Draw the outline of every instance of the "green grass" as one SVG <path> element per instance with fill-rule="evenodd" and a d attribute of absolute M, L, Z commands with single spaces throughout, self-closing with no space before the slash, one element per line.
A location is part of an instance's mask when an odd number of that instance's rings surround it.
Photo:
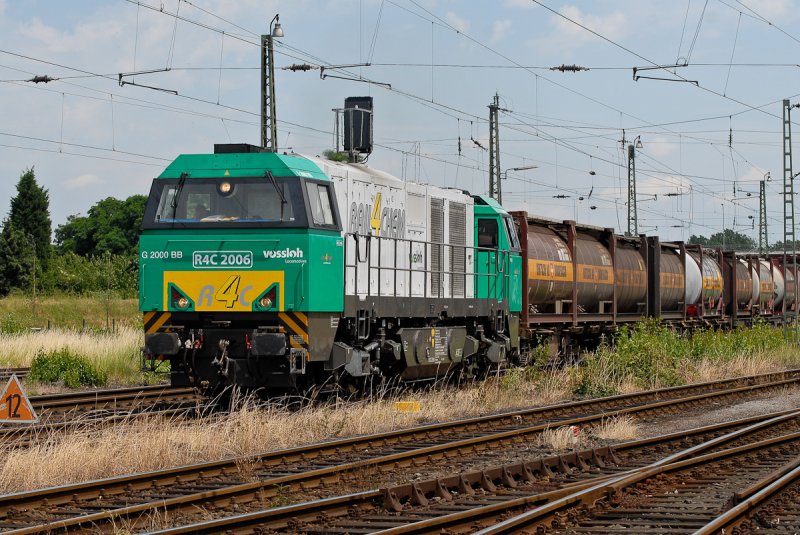
<path fill-rule="evenodd" d="M 17 332 L 26 331 L 32 328 L 46 328 L 49 320 L 52 329 L 84 329 L 84 320 L 87 329 L 105 329 L 114 325 L 118 328 L 129 327 L 141 329 L 142 325 L 141 315 L 138 311 L 138 303 L 136 299 L 106 299 L 102 296 L 55 296 L 37 297 L 35 303 L 30 296 L 14 295 L 0 299 L 0 332 Z"/>
<path fill-rule="evenodd" d="M 141 354 L 140 349 L 143 342 L 142 330 L 124 326 L 115 332 L 91 331 L 57 330 L 32 332 L 0 333 L 0 347 L 4 348 L 0 356 L 0 367 L 31 367 L 38 356 L 64 353 L 85 359 L 98 374 L 106 380 L 100 383 L 106 385 L 125 385 L 148 384 L 166 379 L 165 374 L 148 374 L 141 371 Z M 32 376 L 41 384 L 55 383 L 69 387 L 67 378 L 63 376 Z"/>
<path fill-rule="evenodd" d="M 93 363 L 86 358 L 72 353 L 67 347 L 48 352 L 38 351 L 31 364 L 30 373 L 27 377 L 28 381 L 54 383 L 63 382 L 64 386 L 71 388 L 75 388 L 91 386 L 104 386 L 107 381 L 107 375 L 96 367 Z"/>
<path fill-rule="evenodd" d="M 725 376 L 764 372 L 800 365 L 800 348 L 784 340 L 782 329 L 759 323 L 750 328 L 741 328 L 731 331 L 698 330 L 692 333 L 680 333 L 655 320 L 644 320 L 631 327 L 623 327 L 613 345 L 604 345 L 583 360 L 582 365 L 572 370 L 575 394 L 590 397 L 616 394 L 626 389 L 668 387 Z"/>
<path fill-rule="evenodd" d="M 77 384 L 110 385 L 142 384 L 161 381 L 165 376 L 141 373 L 141 348 L 143 341 L 142 319 L 135 299 L 107 299 L 103 296 L 52 296 L 38 297 L 35 304 L 29 296 L 13 295 L 0 300 L 0 361 L 0 367 L 30 367 L 38 356 L 46 355 L 51 359 L 69 360 L 66 356 L 82 359 L 97 374 L 97 380 L 87 381 L 75 378 L 73 369 L 80 366 L 73 362 L 58 373 L 33 375 L 28 381 L 34 390 L 43 385 L 55 383 L 69 387 Z M 51 330 L 46 330 L 49 319 Z M 52 369 L 57 370 L 59 366 L 51 365 Z"/>

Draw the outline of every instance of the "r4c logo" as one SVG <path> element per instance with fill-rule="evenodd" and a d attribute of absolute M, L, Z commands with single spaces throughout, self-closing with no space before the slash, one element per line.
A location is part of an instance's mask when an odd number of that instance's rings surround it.
<path fill-rule="evenodd" d="M 239 275 L 231 275 L 225 282 L 220 289 L 215 295 L 216 300 L 225 303 L 227 308 L 233 308 L 239 297 L 238 289 L 240 284 L 241 276 Z"/>

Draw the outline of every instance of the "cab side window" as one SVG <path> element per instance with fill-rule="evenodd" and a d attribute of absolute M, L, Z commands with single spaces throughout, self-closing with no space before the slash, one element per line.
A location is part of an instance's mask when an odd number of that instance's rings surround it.
<path fill-rule="evenodd" d="M 520 250 L 520 245 L 516 226 L 511 217 L 505 217 L 503 218 L 507 234 L 508 242 L 513 250 Z"/>
<path fill-rule="evenodd" d="M 478 219 L 478 247 L 485 248 L 498 248 L 498 224 L 496 219 L 482 219 Z"/>
<path fill-rule="evenodd" d="M 327 185 L 308 182 L 307 187 L 308 195 L 311 208 L 313 224 L 321 226 L 331 226 L 335 225 L 333 213 L 331 207 L 331 203 L 329 189 Z"/>

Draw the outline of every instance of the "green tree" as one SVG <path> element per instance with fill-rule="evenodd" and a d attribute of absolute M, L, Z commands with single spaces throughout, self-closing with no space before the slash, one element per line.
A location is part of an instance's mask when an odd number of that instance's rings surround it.
<path fill-rule="evenodd" d="M 52 231 L 49 207 L 49 192 L 38 184 L 32 167 L 23 172 L 17 185 L 17 194 L 11 201 L 11 206 L 7 222 L 4 225 L 4 229 L 10 227 L 19 231 L 25 236 L 29 237 L 27 247 L 34 248 L 38 263 L 37 269 L 46 269 L 51 255 L 51 235 Z"/>
<path fill-rule="evenodd" d="M 0 297 L 8 295 L 13 288 L 23 289 L 29 287 L 33 277 L 34 255 L 29 236 L 12 225 L 6 220 L 0 233 Z"/>
<path fill-rule="evenodd" d="M 688 241 L 691 244 L 698 244 L 707 247 L 720 247 L 726 250 L 741 251 L 756 251 L 757 245 L 753 239 L 746 235 L 735 231 L 731 229 L 726 229 L 722 232 L 719 232 L 712 235 L 708 238 L 701 236 L 692 235 Z"/>
<path fill-rule="evenodd" d="M 137 255 L 139 231 L 146 201 L 146 197 L 142 195 L 135 195 L 123 200 L 109 197 L 98 202 L 90 208 L 86 216 L 75 215 L 69 216 L 66 223 L 57 228 L 55 233 L 57 246 L 62 253 L 71 252 L 81 256 L 90 256 L 107 254 L 120 255 Z"/>
<path fill-rule="evenodd" d="M 708 238 L 705 237 L 701 235 L 692 235 L 689 239 L 687 243 L 692 244 L 696 244 L 704 246 L 708 246 Z"/>

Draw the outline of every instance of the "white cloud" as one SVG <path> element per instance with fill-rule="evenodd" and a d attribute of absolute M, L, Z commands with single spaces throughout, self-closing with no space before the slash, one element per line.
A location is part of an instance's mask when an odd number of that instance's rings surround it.
<path fill-rule="evenodd" d="M 450 11 L 446 13 L 446 18 L 449 24 L 455 28 L 459 32 L 465 33 L 469 30 L 470 24 L 468 20 L 460 18 L 455 12 Z"/>
<path fill-rule="evenodd" d="M 789 12 L 793 9 L 793 0 L 758 0 L 758 2 L 752 2 L 750 6 L 762 16 L 768 18 L 783 15 Z"/>
<path fill-rule="evenodd" d="M 69 179 L 64 182 L 64 187 L 68 189 L 81 189 L 102 184 L 106 181 L 100 177 L 94 174 L 83 174 L 76 177 Z"/>
<path fill-rule="evenodd" d="M 656 158 L 661 158 L 673 154 L 676 150 L 676 143 L 660 136 L 652 139 L 643 140 L 647 154 Z"/>
<path fill-rule="evenodd" d="M 658 194 L 659 199 L 664 198 L 666 199 L 665 195 L 669 193 L 684 192 L 683 182 L 683 178 L 677 175 L 666 175 L 658 177 L 650 177 L 637 175 L 637 194 L 641 196 Z"/>
<path fill-rule="evenodd" d="M 512 20 L 508 19 L 504 19 L 502 20 L 497 20 L 493 22 L 492 31 L 491 41 L 496 42 L 502 39 L 507 30 L 512 26 Z"/>
<path fill-rule="evenodd" d="M 573 49 L 595 41 L 599 38 L 580 26 L 576 22 L 611 40 L 618 40 L 626 35 L 627 25 L 627 20 L 624 12 L 618 11 L 605 15 L 596 15 L 584 13 L 576 6 L 564 6 L 559 11 L 564 17 L 554 15 L 550 17 L 550 24 L 554 27 L 554 31 L 544 42 L 557 49 L 569 48 Z"/>
<path fill-rule="evenodd" d="M 739 176 L 739 180 L 743 182 L 755 182 L 763 180 L 765 177 L 766 172 L 756 167 L 750 166 L 745 173 Z M 770 180 L 772 180 L 771 173 L 770 174 Z"/>
<path fill-rule="evenodd" d="M 38 18 L 33 18 L 30 22 L 21 24 L 19 28 L 20 34 L 40 42 L 50 51 L 65 52 L 82 52 L 93 47 L 102 42 L 104 46 L 116 39 L 121 39 L 123 34 L 122 27 L 117 21 L 93 21 L 77 25 L 74 32 L 63 32 L 45 24 Z"/>

